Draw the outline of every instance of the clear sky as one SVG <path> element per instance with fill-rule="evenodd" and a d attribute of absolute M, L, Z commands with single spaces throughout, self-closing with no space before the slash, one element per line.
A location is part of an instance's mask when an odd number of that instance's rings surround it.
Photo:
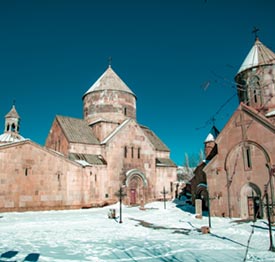
<path fill-rule="evenodd" d="M 220 131 L 238 105 L 234 81 L 234 76 L 254 43 L 255 37 L 252 33 L 254 25 L 260 29 L 258 33 L 260 40 L 275 53 L 275 1 L 271 0 L 31 0 L 0 0 L 0 118 L 0 130 L 4 130 L 4 117 L 16 100 L 16 108 L 21 118 L 21 135 L 43 145 L 56 114 L 82 118 L 82 96 L 108 67 L 108 57 L 112 56 L 112 68 L 137 96 L 137 119 L 140 124 L 147 126 L 155 132 L 171 150 L 171 158 L 179 165 L 183 164 L 185 154 L 196 155 L 203 147 L 203 143 L 212 126 L 211 118 L 215 117 L 215 125 Z"/>

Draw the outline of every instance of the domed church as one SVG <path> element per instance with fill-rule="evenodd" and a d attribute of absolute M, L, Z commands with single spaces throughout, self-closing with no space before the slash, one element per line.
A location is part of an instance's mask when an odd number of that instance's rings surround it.
<path fill-rule="evenodd" d="M 275 164 L 275 149 L 274 145 L 275 133 L 275 54 L 267 47 L 257 37 L 254 44 L 241 65 L 235 77 L 236 87 L 239 100 L 239 105 L 221 132 L 205 141 L 206 160 L 203 165 L 201 177 L 207 180 L 197 182 L 197 188 L 192 191 L 199 197 L 199 184 L 207 182 L 210 204 L 210 212 L 212 216 L 240 217 L 244 219 L 264 218 L 267 205 L 274 208 L 271 209 L 273 217 L 275 213 L 274 206 L 275 201 L 274 188 Z"/>
<path fill-rule="evenodd" d="M 0 172 L 1 180 L 0 189 L 2 193 L 0 197 L 0 210 L 10 211 L 79 208 L 108 205 L 118 201 L 117 191 L 122 190 L 124 196 L 123 202 L 128 205 L 142 205 L 151 201 L 163 199 L 164 190 L 167 198 L 172 198 L 177 177 L 176 172 L 177 167 L 170 157 L 170 150 L 153 131 L 137 122 L 136 115 L 136 96 L 133 92 L 109 66 L 101 76 L 88 90 L 83 96 L 83 119 L 57 115 L 54 119 L 44 147 L 37 144 L 29 139 L 25 139 L 19 135 L 19 117 L 14 106 L 6 118 L 5 133 L 0 137 L 5 137 L 12 134 L 14 138 L 7 141 L 0 140 Z"/>

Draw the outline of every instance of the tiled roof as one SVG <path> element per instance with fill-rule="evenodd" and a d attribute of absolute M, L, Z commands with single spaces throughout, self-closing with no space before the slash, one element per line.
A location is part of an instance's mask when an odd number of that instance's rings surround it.
<path fill-rule="evenodd" d="M 158 138 L 154 132 L 146 127 L 142 126 L 141 127 L 144 133 L 153 145 L 154 146 L 156 150 L 163 151 L 170 151 L 168 147 Z"/>
<path fill-rule="evenodd" d="M 247 69 L 262 65 L 274 64 L 275 62 L 275 56 L 274 52 L 273 52 L 259 41 L 259 39 L 256 39 L 255 43 L 248 54 L 240 68 L 238 72 L 238 74 L 243 71 L 247 70 Z"/>
<path fill-rule="evenodd" d="M 113 70 L 110 66 L 107 69 L 100 77 L 89 89 L 84 95 L 84 96 L 88 94 L 89 93 L 96 91 L 109 90 L 116 90 L 126 92 L 131 94 L 135 96 L 135 95 L 130 89 L 123 81 Z"/>
<path fill-rule="evenodd" d="M 77 162 L 83 164 L 85 162 L 92 165 L 106 165 L 106 161 L 104 159 L 101 155 L 89 154 L 69 153 L 69 159 Z"/>
<path fill-rule="evenodd" d="M 63 130 L 69 142 L 81 143 L 88 144 L 99 144 L 98 140 L 94 135 L 91 129 L 85 120 L 74 118 L 62 116 L 56 116 L 56 118 L 58 122 Z"/>
<path fill-rule="evenodd" d="M 156 164 L 157 166 L 170 167 L 174 167 L 178 166 L 170 159 L 164 158 L 156 158 Z"/>

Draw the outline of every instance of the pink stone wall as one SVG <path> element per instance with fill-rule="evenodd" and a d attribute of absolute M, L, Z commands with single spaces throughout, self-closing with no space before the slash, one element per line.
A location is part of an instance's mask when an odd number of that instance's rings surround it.
<path fill-rule="evenodd" d="M 103 140 L 112 132 L 118 127 L 118 124 L 113 122 L 108 122 L 100 121 L 95 124 L 91 125 L 93 126 L 91 127 L 93 132 L 99 141 L 101 141 Z"/>
<path fill-rule="evenodd" d="M 45 147 L 50 148 L 63 154 L 67 156 L 68 154 L 69 147 L 69 143 L 62 130 L 60 127 L 60 126 L 56 119 L 55 119 L 50 130 L 47 138 L 45 143 Z"/>
<path fill-rule="evenodd" d="M 33 142 L 26 141 L 9 146 L 1 147 L 0 152 L 0 211 L 14 211 L 37 210 L 52 209 L 79 208 L 88 204 L 91 202 L 89 191 L 90 191 L 90 178 L 83 168 L 79 165 L 65 159 L 57 154 L 49 152 Z"/>
<path fill-rule="evenodd" d="M 207 182 L 211 199 L 211 214 L 217 216 L 229 216 L 231 211 L 231 217 L 247 217 L 248 215 L 245 209 L 246 203 L 243 202 L 241 192 L 246 185 L 256 185 L 259 189 L 262 197 L 264 194 L 264 188 L 269 180 L 269 170 L 268 165 L 274 165 L 275 153 L 273 143 L 269 142 L 274 140 L 274 132 L 257 121 L 246 114 L 237 110 L 222 132 L 217 138 L 218 154 L 214 158 L 204 169 L 207 175 Z M 249 145 L 250 149 L 251 166 L 247 168 L 246 159 L 246 153 L 244 150 L 244 145 Z M 240 119 L 246 125 L 242 130 Z"/>

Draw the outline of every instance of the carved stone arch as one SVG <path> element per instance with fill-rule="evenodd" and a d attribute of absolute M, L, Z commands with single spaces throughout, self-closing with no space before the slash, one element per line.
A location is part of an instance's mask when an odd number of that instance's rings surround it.
<path fill-rule="evenodd" d="M 144 186 L 147 187 L 148 184 L 147 181 L 146 177 L 140 170 L 136 169 L 132 169 L 126 172 L 126 186 L 130 185 L 129 184 L 130 179 L 134 177 L 132 176 L 137 176 L 141 178 Z"/>
<path fill-rule="evenodd" d="M 243 185 L 240 191 L 240 214 L 242 218 L 252 219 L 257 218 L 261 218 L 263 217 L 262 198 L 262 193 L 260 189 L 256 184 L 250 182 Z"/>
<path fill-rule="evenodd" d="M 227 199 L 227 205 L 229 217 L 231 217 L 234 207 L 239 206 L 238 212 L 235 208 L 235 215 L 238 215 L 244 218 L 249 218 L 249 207 L 247 202 L 251 196 L 241 196 L 241 181 L 244 181 L 244 177 L 238 180 L 239 173 L 238 172 L 239 170 L 241 175 L 244 175 L 244 172 L 238 168 L 239 161 L 238 156 L 243 161 L 243 148 L 249 145 L 255 146 L 262 154 L 262 165 L 263 169 L 260 171 L 263 173 L 259 174 L 252 173 L 250 174 L 261 175 L 262 179 L 268 180 L 270 169 L 271 163 L 270 165 L 271 160 L 270 156 L 265 148 L 261 145 L 254 141 L 250 140 L 243 140 L 236 144 L 230 149 L 225 158 L 224 164 L 224 168 L 226 172 L 226 177 Z M 261 195 L 259 190 L 256 190 L 257 186 L 253 186 L 252 182 L 247 184 L 257 193 L 257 198 Z M 232 164 L 231 157 L 233 155 L 235 159 Z M 254 179 L 249 177 L 245 179 Z M 253 162 L 252 164 L 252 170 L 253 168 Z"/>
<path fill-rule="evenodd" d="M 270 156 L 267 151 L 263 146 L 256 142 L 251 140 L 244 140 L 234 145 L 228 152 L 225 158 L 224 167 L 224 168 L 226 172 L 229 168 L 228 166 L 230 163 L 230 161 L 228 161 L 229 157 L 230 157 L 231 153 L 235 151 L 238 146 L 240 149 L 241 150 L 245 145 L 249 145 L 249 144 L 253 145 L 259 149 L 259 150 L 263 152 L 264 155 L 266 160 L 266 164 L 268 164 L 269 165 L 271 160 L 270 157 Z"/>
<path fill-rule="evenodd" d="M 204 210 L 208 210 L 209 206 L 208 208 L 208 192 L 207 185 L 205 183 L 201 183 L 197 185 L 196 190 L 196 199 L 201 199 L 202 201 L 202 209 Z"/>
<path fill-rule="evenodd" d="M 140 170 L 136 169 L 133 169 L 126 172 L 126 182 L 125 182 L 127 190 L 127 200 L 128 204 L 133 205 L 142 205 L 146 202 L 148 193 L 148 183 L 146 177 Z"/>

